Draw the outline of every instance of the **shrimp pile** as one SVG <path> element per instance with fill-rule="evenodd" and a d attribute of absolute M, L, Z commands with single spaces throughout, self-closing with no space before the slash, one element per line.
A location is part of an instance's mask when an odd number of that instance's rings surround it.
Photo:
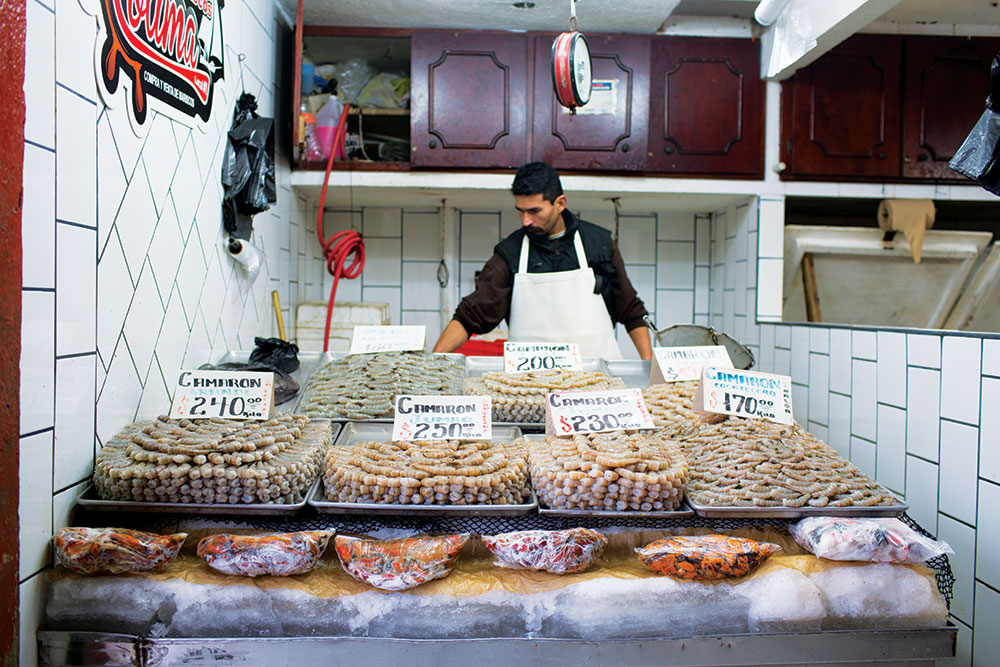
<path fill-rule="evenodd" d="M 465 395 L 492 396 L 493 420 L 497 422 L 518 423 L 541 423 L 545 421 L 546 394 L 550 392 L 625 389 L 624 381 L 619 378 L 611 378 L 600 372 L 551 370 L 523 373 L 486 372 L 479 378 L 471 378 L 465 381 Z"/>

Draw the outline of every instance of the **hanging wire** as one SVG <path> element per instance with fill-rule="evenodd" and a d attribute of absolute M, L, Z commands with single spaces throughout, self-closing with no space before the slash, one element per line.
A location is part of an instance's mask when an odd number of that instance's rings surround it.
<path fill-rule="evenodd" d="M 570 30 L 574 32 L 577 31 L 577 27 L 576 4 L 577 0 L 570 0 L 570 15 L 569 24 Z"/>
<path fill-rule="evenodd" d="M 614 210 L 614 232 L 613 239 L 617 244 L 619 237 L 620 209 L 621 204 L 619 197 L 611 197 L 604 200 L 612 202 Z"/>
<path fill-rule="evenodd" d="M 243 63 L 246 59 L 245 53 L 239 53 L 237 57 L 238 61 L 240 76 L 240 84 L 241 92 L 245 94 L 246 90 L 244 80 Z"/>

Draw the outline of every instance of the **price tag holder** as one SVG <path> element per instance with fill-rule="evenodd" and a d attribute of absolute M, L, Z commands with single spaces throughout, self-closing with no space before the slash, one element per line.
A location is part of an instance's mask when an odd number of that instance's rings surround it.
<path fill-rule="evenodd" d="M 559 344 L 518 342 L 506 341 L 504 345 L 504 372 L 513 373 L 547 370 L 564 369 L 574 371 L 583 371 L 582 360 L 578 344 L 572 343 Z"/>
<path fill-rule="evenodd" d="M 381 352 L 424 350 L 426 327 L 420 324 L 419 326 L 355 326 L 353 334 L 350 354 L 365 354 Z"/>
<path fill-rule="evenodd" d="M 707 366 L 726 368 L 734 368 L 725 345 L 713 345 L 711 346 L 665 347 L 653 347 L 654 362 L 651 367 L 649 384 L 655 384 L 697 380 L 701 377 L 703 368 Z"/>
<path fill-rule="evenodd" d="M 169 416 L 174 419 L 196 419 L 219 418 L 255 420 L 265 420 L 270 418 L 273 402 L 274 376 L 273 372 L 224 371 L 192 370 L 179 373 Z"/>
<path fill-rule="evenodd" d="M 492 440 L 492 399 L 488 396 L 431 396 L 401 395 L 396 398 L 392 440 L 485 439 Z"/>
<path fill-rule="evenodd" d="M 721 368 L 707 367 L 703 369 L 701 381 L 694 399 L 694 406 L 697 411 L 732 415 L 746 418 L 759 419 L 790 425 L 794 423 L 792 409 L 791 378 L 787 376 Z"/>
<path fill-rule="evenodd" d="M 560 436 L 628 429 L 654 428 L 651 415 L 643 399 L 641 389 L 634 388 L 621 390 L 548 393 L 546 399 L 547 405 L 546 434 Z"/>

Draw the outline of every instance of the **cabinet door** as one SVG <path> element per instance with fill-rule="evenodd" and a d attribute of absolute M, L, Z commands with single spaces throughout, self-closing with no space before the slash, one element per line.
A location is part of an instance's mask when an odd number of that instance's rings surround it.
<path fill-rule="evenodd" d="M 783 103 L 782 131 L 784 140 L 783 153 L 789 175 L 896 177 L 900 176 L 900 119 L 901 37 L 856 34 L 809 66 L 796 73 L 792 81 L 783 88 L 783 94 L 792 96 L 787 105 Z"/>
<path fill-rule="evenodd" d="M 989 91 L 989 72 L 992 59 L 1000 49 L 1000 40 L 940 37 L 908 37 L 906 41 L 902 139 L 903 177 L 966 179 L 948 167 L 948 163 L 975 124 L 985 107 L 985 100 Z"/>
<path fill-rule="evenodd" d="M 423 31 L 413 34 L 411 58 L 412 93 L 411 104 L 411 163 L 418 167 L 490 168 L 516 167 L 526 161 L 526 37 L 512 33 Z"/>
<path fill-rule="evenodd" d="M 758 41 L 747 39 L 718 39 L 683 37 L 656 37 L 653 42 L 650 84 L 650 171 L 664 172 L 762 177 L 763 84 L 759 77 L 760 50 Z"/>
<path fill-rule="evenodd" d="M 586 35 L 591 54 L 594 89 L 589 103 L 572 114 L 558 103 L 554 93 L 551 72 L 551 46 L 556 34 L 537 35 L 534 40 L 534 94 L 532 159 L 544 161 L 560 169 L 587 170 L 644 170 L 647 164 L 650 37 L 637 35 Z"/>

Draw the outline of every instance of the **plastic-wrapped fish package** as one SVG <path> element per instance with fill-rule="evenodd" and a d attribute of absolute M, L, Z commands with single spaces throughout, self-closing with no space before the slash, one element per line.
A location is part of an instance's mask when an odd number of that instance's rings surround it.
<path fill-rule="evenodd" d="M 227 534 L 218 534 L 203 538 L 198 544 L 197 553 L 213 569 L 228 574 L 254 577 L 264 575 L 287 576 L 307 573 L 316 565 L 333 535 L 333 531 L 302 531 L 298 532 L 250 536 Z"/>
<path fill-rule="evenodd" d="M 698 536 L 674 536 L 657 540 L 636 550 L 640 560 L 654 571 L 687 579 L 710 580 L 743 576 L 762 563 L 781 547 L 775 544 L 717 534 Z"/>
<path fill-rule="evenodd" d="M 378 540 L 339 535 L 335 539 L 336 552 L 345 570 L 353 577 L 382 590 L 399 591 L 415 587 L 432 580 L 446 577 L 450 574 L 461 550 L 469 538 L 470 534 L 457 534 L 438 537 L 415 537 L 382 541 Z"/>
<path fill-rule="evenodd" d="M 608 542 L 607 538 L 599 532 L 584 528 L 553 531 L 539 530 L 520 531 L 482 537 L 484 544 L 497 559 L 496 565 L 516 569 L 542 570 L 556 574 L 564 574 L 582 572 L 590 568 L 602 554 Z"/>
<path fill-rule="evenodd" d="M 868 561 L 894 563 L 921 563 L 943 554 L 954 552 L 947 543 L 935 541 L 921 535 L 899 520 L 892 518 L 862 518 L 808 517 L 790 526 L 790 533 L 797 543 L 817 556 L 831 560 Z"/>
<path fill-rule="evenodd" d="M 67 527 L 60 530 L 54 537 L 55 554 L 59 563 L 69 570 L 79 574 L 149 572 L 161 571 L 174 562 L 188 533 L 182 533 L 163 535 L 126 529 L 110 528 Z"/>

